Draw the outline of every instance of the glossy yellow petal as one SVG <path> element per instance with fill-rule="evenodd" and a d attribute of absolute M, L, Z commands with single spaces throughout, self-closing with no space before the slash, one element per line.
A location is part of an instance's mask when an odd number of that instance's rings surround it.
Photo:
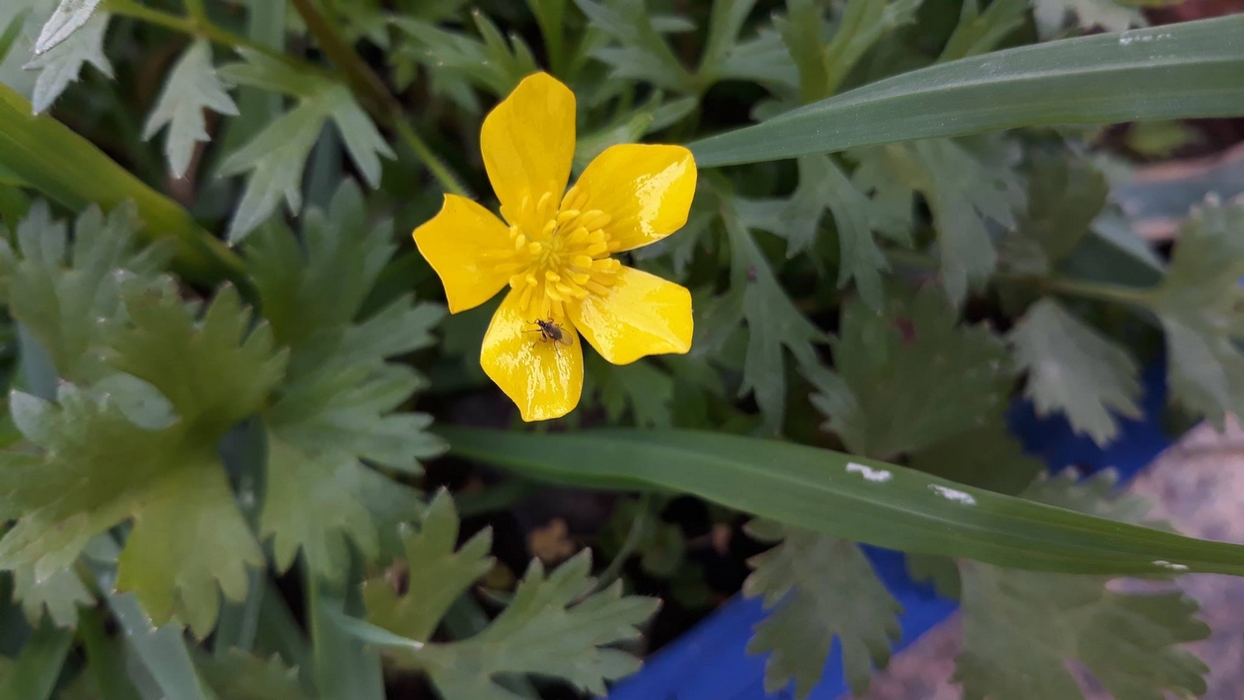
<path fill-rule="evenodd" d="M 574 95 L 566 86 L 545 73 L 537 73 L 522 80 L 512 93 L 492 110 L 485 120 L 481 132 L 481 149 L 487 173 L 501 205 L 502 214 L 509 222 L 531 230 L 539 230 L 550 212 L 555 213 L 567 184 L 576 141 L 576 104 Z M 536 216 L 536 210 L 544 196 L 548 194 L 545 217 Z"/>
<path fill-rule="evenodd" d="M 450 313 L 472 309 L 495 295 L 507 282 L 512 272 L 498 266 L 504 256 L 512 253 L 513 246 L 508 227 L 484 207 L 468 199 L 447 193 L 440 213 L 414 230 L 413 235 L 417 248 L 441 278 L 447 297 Z"/>
<path fill-rule="evenodd" d="M 552 319 L 564 338 L 561 342 L 543 336 L 527 308 L 520 304 L 521 293 L 510 291 L 496 312 L 484 338 L 481 351 L 481 367 L 518 407 L 524 421 L 547 420 L 565 415 L 578 404 L 582 390 L 583 376 L 583 360 L 579 339 L 572 325 L 565 319 Z"/>
<path fill-rule="evenodd" d="M 610 237 L 610 250 L 630 250 L 653 243 L 681 228 L 686 222 L 696 186 L 697 172 L 692 153 L 682 146 L 626 144 L 610 147 L 594 159 L 583 172 L 575 187 L 584 203 L 577 206 L 581 211 L 600 210 L 609 216 L 609 223 L 603 227 Z"/>
<path fill-rule="evenodd" d="M 645 272 L 623 266 L 616 274 L 616 282 L 607 288 L 608 294 L 589 296 L 570 308 L 571 317 L 579 332 L 609 362 L 621 365 L 628 364 L 644 356 L 669 353 L 684 354 L 690 349 L 693 330 L 691 296 L 686 288 Z"/>

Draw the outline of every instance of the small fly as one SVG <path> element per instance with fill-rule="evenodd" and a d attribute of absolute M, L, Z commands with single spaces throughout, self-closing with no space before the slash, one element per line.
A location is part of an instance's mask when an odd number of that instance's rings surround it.
<path fill-rule="evenodd" d="M 551 319 L 545 320 L 538 319 L 532 322 L 537 328 L 526 332 L 533 333 L 537 332 L 541 334 L 540 342 L 554 342 L 556 351 L 556 344 L 563 344 L 568 346 L 572 344 L 570 337 L 566 334 L 561 325 Z"/>

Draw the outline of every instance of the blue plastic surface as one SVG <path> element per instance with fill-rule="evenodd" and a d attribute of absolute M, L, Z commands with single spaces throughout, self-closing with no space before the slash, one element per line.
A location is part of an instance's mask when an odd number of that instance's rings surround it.
<path fill-rule="evenodd" d="M 765 656 L 747 654 L 745 649 L 754 625 L 765 617 L 759 599 L 737 598 L 722 606 L 689 632 L 654 655 L 639 673 L 618 684 L 609 696 L 611 700 L 794 700 L 793 685 L 773 695 L 763 691 Z M 1029 403 L 1016 403 L 1007 417 L 1013 429 L 1030 452 L 1041 457 L 1055 472 L 1073 464 L 1089 473 L 1112 466 L 1124 481 L 1134 476 L 1172 443 L 1159 422 L 1166 399 L 1164 362 L 1155 362 L 1144 373 L 1143 420 L 1122 420 L 1120 436 L 1103 451 L 1087 436 L 1076 435 L 1062 416 L 1039 418 Z M 865 546 L 876 572 L 905 610 L 901 616 L 902 637 L 893 650 L 896 655 L 956 610 L 958 602 L 936 596 L 930 585 L 914 583 L 907 576 L 903 553 Z M 849 691 L 844 677 L 840 650 L 836 641 L 820 681 L 809 697 L 813 700 L 837 699 Z"/>

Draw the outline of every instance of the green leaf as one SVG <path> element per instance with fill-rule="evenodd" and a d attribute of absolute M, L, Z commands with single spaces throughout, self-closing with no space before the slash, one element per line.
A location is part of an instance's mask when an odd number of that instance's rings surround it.
<path fill-rule="evenodd" d="M 781 348 L 786 347 L 792 354 L 801 368 L 808 369 L 818 365 L 813 343 L 824 341 L 824 336 L 793 304 L 778 282 L 766 259 L 730 201 L 722 203 L 721 213 L 730 242 L 731 254 L 731 288 L 729 303 L 737 304 L 748 327 L 748 342 L 739 395 L 753 394 L 764 418 L 766 426 L 772 433 L 780 432 L 784 419 L 786 395 L 785 365 Z"/>
<path fill-rule="evenodd" d="M 1244 409 L 1244 357 L 1236 341 L 1244 336 L 1244 322 L 1238 302 L 1242 298 L 1238 280 L 1244 275 L 1244 239 L 1238 233 L 1244 229 L 1244 205 L 1235 204 L 1227 206 L 1208 206 L 1196 210 L 1181 230 L 1168 273 L 1160 286 L 1142 299 L 1159 317 L 1166 334 L 1169 355 L 1168 380 L 1175 399 L 1195 411 L 1204 415 L 1221 428 L 1228 412 L 1239 416 Z"/>
<path fill-rule="evenodd" d="M 1019 273 L 1042 275 L 1049 274 L 1056 264 L 1068 257 L 1091 231 L 1091 226 L 1106 204 L 1109 189 L 1103 175 L 1087 161 L 1049 154 L 1035 154 L 1028 180 L 1028 207 L 1017 218 L 1015 230 L 1007 232 L 1001 243 L 1003 261 L 1007 267 Z"/>
<path fill-rule="evenodd" d="M 191 700 L 210 700 L 210 696 L 197 673 L 183 636 L 183 629 L 174 622 L 155 627 L 132 594 L 120 595 L 113 593 L 108 595 L 108 604 L 124 636 L 126 643 L 133 651 L 136 658 L 147 671 L 164 697 Z"/>
<path fill-rule="evenodd" d="M 673 423 L 672 406 L 674 395 L 673 377 L 649 362 L 637 362 L 624 366 L 614 366 L 601 363 L 597 365 L 605 375 L 601 388 L 601 400 L 612 423 L 619 423 L 629 408 L 635 425 L 645 427 L 671 427 Z"/>
<path fill-rule="evenodd" d="M 962 3 L 959 21 L 938 60 L 949 61 L 989 52 L 1016 30 L 1025 24 L 1029 4 L 1028 0 L 997 0 L 990 2 L 982 13 L 979 0 L 966 0 Z"/>
<path fill-rule="evenodd" d="M 324 125 L 327 115 L 327 106 L 322 100 L 306 101 L 273 121 L 244 146 L 230 155 L 221 165 L 217 174 L 227 176 L 252 171 L 243 197 L 230 223 L 229 240 L 234 243 L 242 239 L 275 213 L 282 196 L 293 213 L 301 209 L 301 179 L 306 160 Z"/>
<path fill-rule="evenodd" d="M 1183 537 L 1171 533 L 1112 522 L 951 482 L 910 469 L 866 458 L 784 442 L 712 432 L 681 430 L 604 429 L 557 434 L 529 434 L 440 426 L 455 455 L 508 468 L 534 478 L 595 488 L 658 491 L 690 494 L 733 509 L 838 538 L 906 551 L 971 558 L 1001 566 L 1047 571 L 1108 574 L 1148 574 L 1168 572 L 1170 564 L 1186 566 L 1189 571 L 1244 572 L 1244 547 Z"/>
<path fill-rule="evenodd" d="M 1136 26 L 1147 26 L 1146 21 L 1140 7 L 1136 4 L 1125 5 L 1113 0 L 1033 0 L 1033 15 L 1039 35 L 1043 39 L 1055 37 L 1065 29 L 1068 23 L 1068 17 L 1073 18 L 1075 26 L 1087 29 L 1099 28 L 1106 31 L 1120 32 Z"/>
<path fill-rule="evenodd" d="M 231 241 L 241 240 L 272 215 L 283 197 L 292 213 L 301 210 L 301 181 L 307 158 L 323 127 L 330 120 L 335 124 L 353 161 L 370 185 L 377 187 L 381 176 L 380 156 L 394 159 L 395 155 L 346 86 L 315 74 L 300 72 L 290 66 L 256 51 L 239 50 L 246 62 L 222 67 L 220 72 L 223 77 L 234 82 L 299 97 L 297 105 L 267 126 L 246 144 L 228 156 L 220 166 L 218 176 L 229 176 L 252 170 L 245 192 L 231 223 L 229 237 Z"/>
<path fill-rule="evenodd" d="M 1041 460 L 1026 453 L 1018 439 L 1008 432 L 1006 425 L 1000 417 L 982 426 L 959 432 L 914 452 L 911 459 L 911 467 L 920 471 L 953 481 L 1008 495 L 1017 495 L 1032 484 L 1034 478 L 1044 470 L 1045 466 Z"/>
<path fill-rule="evenodd" d="M 420 642 L 429 641 L 438 624 L 455 601 L 493 567 L 494 561 L 488 554 L 492 545 L 491 529 L 486 529 L 478 533 L 455 551 L 459 535 L 459 520 L 452 500 L 446 492 L 440 492 L 428 507 L 418 532 L 403 526 L 402 533 L 406 563 L 405 569 L 392 576 L 373 579 L 364 583 L 362 593 L 368 620 L 403 637 Z M 400 595 L 396 586 L 403 586 Z"/>
<path fill-rule="evenodd" d="M 0 681 L 0 700 L 45 700 L 51 697 L 73 639 L 73 630 L 59 628 L 45 619 L 23 645 L 21 653 L 13 665 L 6 669 Z"/>
<path fill-rule="evenodd" d="M 283 345 L 300 346 L 321 331 L 345 327 L 353 321 L 381 271 L 395 250 L 390 223 L 373 226 L 360 235 L 355 229 L 366 220 L 366 209 L 361 190 L 351 180 L 345 180 L 335 194 L 327 213 L 317 207 L 309 208 L 303 217 L 304 228 L 302 245 L 290 231 L 279 225 L 264 227 L 247 244 L 247 261 L 263 302 L 264 314 L 272 325 L 276 339 Z"/>
<path fill-rule="evenodd" d="M 886 312 L 880 316 L 858 301 L 849 302 L 843 309 L 838 338 L 833 343 L 835 371 L 815 367 L 804 372 L 820 392 L 812 397 L 813 404 L 828 417 L 824 427 L 838 434 L 852 452 L 885 458 L 917 450 L 955 434 L 982 425 L 1000 415 L 1012 383 L 1003 341 L 983 326 L 960 327 L 956 312 L 937 291 L 923 290 L 910 299 L 898 295 L 888 300 Z"/>
<path fill-rule="evenodd" d="M 56 570 L 41 580 L 37 578 L 32 567 L 22 567 L 14 571 L 14 600 L 20 600 L 27 618 L 32 625 L 37 625 L 45 611 L 55 626 L 73 628 L 78 624 L 78 605 L 93 606 L 95 599 L 74 570 L 69 568 Z"/>
<path fill-rule="evenodd" d="M 1141 391 L 1137 365 L 1128 352 L 1077 318 L 1051 299 L 1042 299 L 1030 308 L 1008 335 L 1019 370 L 1029 372 L 1025 394 L 1034 404 L 1039 416 L 1055 411 L 1065 412 L 1073 429 L 1091 435 L 1099 445 L 1105 445 L 1117 435 L 1118 426 L 1112 413 L 1134 418 L 1142 416 L 1138 401 Z"/>
<path fill-rule="evenodd" d="M 1231 39 L 1244 29 L 1244 17 L 1234 16 L 1116 34 L 1098 35 L 1000 51 L 929 67 L 877 82 L 775 117 L 765 122 L 690 143 L 699 167 L 766 161 L 906 140 L 963 135 L 1026 126 L 1062 124 L 1102 124 L 1133 120 L 1228 116 L 1244 113 L 1244 94 L 1235 88 L 1244 63 L 1244 51 Z"/>
<path fill-rule="evenodd" d="M 0 478 L 10 487 L 0 507 L 21 520 L 0 542 L 0 567 L 32 566 L 38 579 L 70 565 L 91 537 L 123 521 L 133 519 L 133 528 L 119 562 L 118 589 L 134 591 L 157 625 L 175 615 L 203 636 L 214 626 L 219 606 L 218 583 L 231 600 L 245 596 L 247 565 L 262 566 L 263 558 L 236 506 L 214 444 L 235 423 L 256 410 L 281 375 L 285 358 L 273 352 L 271 334 L 263 325 L 247 335 L 250 320 L 232 290 L 223 290 L 198 322 L 170 285 L 135 285 L 124 292 L 127 321 L 110 331 L 109 363 L 161 392 L 168 402 L 153 401 L 149 395 L 124 396 L 144 384 L 135 381 L 102 383 L 87 391 L 63 384 L 57 407 L 34 398 L 14 395 L 15 422 L 42 452 L 4 454 Z M 158 416 L 161 407 L 177 411 L 176 422 Z"/>
<path fill-rule="evenodd" d="M 34 47 L 34 53 L 43 54 L 67 39 L 76 31 L 86 24 L 100 3 L 100 0 L 60 0 L 56 9 L 42 28 Z"/>
<path fill-rule="evenodd" d="M 1022 201 L 1023 195 L 1005 159 L 1005 144 L 980 143 L 983 148 L 970 149 L 970 144 L 941 139 L 894 145 L 861 153 L 862 162 L 856 180 L 891 189 L 885 196 L 899 197 L 910 205 L 911 193 L 920 192 L 931 210 L 937 235 L 942 281 L 948 295 L 955 304 L 962 304 L 970 287 L 982 285 L 994 270 L 997 259 L 989 229 L 991 220 L 1008 228 L 1015 226 L 1013 211 Z M 990 152 L 989 146 L 996 146 L 1003 157 Z M 1003 162 L 987 162 L 990 158 Z"/>
<path fill-rule="evenodd" d="M 589 576 L 591 564 L 590 551 L 583 551 L 547 575 L 538 559 L 533 561 L 505 610 L 478 634 L 461 641 L 442 644 L 420 644 L 412 639 L 396 647 L 395 664 L 425 670 L 445 700 L 480 700 L 487 698 L 510 700 L 517 697 L 494 682 L 496 674 L 529 674 L 560 679 L 583 691 L 605 695 L 605 681 L 616 680 L 637 670 L 641 662 L 630 654 L 607 646 L 639 636 L 636 626 L 649 618 L 659 605 L 655 599 L 622 595 L 621 581 L 600 592 L 592 593 L 597 582 Z"/>
<path fill-rule="evenodd" d="M 590 55 L 612 67 L 612 77 L 618 79 L 644 80 L 657 87 L 681 93 L 695 92 L 695 78 L 681 63 L 659 31 L 643 0 L 624 0 L 608 4 L 591 0 L 574 0 L 592 26 L 619 45 L 596 48 Z"/>
<path fill-rule="evenodd" d="M 745 597 L 764 596 L 765 608 L 776 608 L 765 620 L 758 624 L 746 650 L 751 653 L 773 653 L 766 662 L 765 689 L 773 694 L 795 679 L 795 697 L 805 698 L 820 679 L 835 636 L 840 639 L 846 676 L 853 692 L 861 695 L 868 687 L 873 667 L 884 668 L 889 660 L 891 644 L 900 638 L 898 615 L 903 610 L 886 589 L 856 544 L 796 528 L 788 528 L 776 523 L 754 521 L 748 525 L 749 534 L 760 539 L 779 542 L 775 547 L 747 561 L 754 570 L 742 586 Z"/>
<path fill-rule="evenodd" d="M 364 641 L 357 638 L 349 624 L 353 622 L 365 624 L 345 614 L 361 612 L 357 594 L 358 588 L 357 577 L 353 575 L 346 596 L 323 591 L 321 583 L 313 577 L 309 577 L 308 616 L 314 648 L 315 687 L 322 698 L 350 698 L 354 700 L 385 700 L 385 692 L 383 670 L 380 657 L 373 649 L 364 647 Z"/>
<path fill-rule="evenodd" d="M 169 251 L 166 247 L 135 251 L 136 212 L 132 205 L 119 206 L 106 218 L 92 205 L 79 216 L 74 228 L 73 260 L 67 261 L 68 233 L 64 224 L 53 220 L 45 202 L 38 200 L 16 230 L 20 257 L 15 257 L 7 244 L 0 244 L 0 264 L 13 271 L 6 293 L 11 312 L 44 345 L 61 377 L 80 382 L 95 381 L 113 371 L 105 366 L 99 352 L 105 323 L 119 313 L 119 281 L 127 276 L 151 280 Z"/>
<path fill-rule="evenodd" d="M 286 667 L 279 657 L 273 656 L 266 660 L 234 649 L 223 655 L 197 654 L 196 666 L 206 683 L 220 698 L 230 700 L 306 700 L 309 696 L 304 693 L 298 681 L 297 671 Z"/>
<path fill-rule="evenodd" d="M 756 4 L 756 0 L 714 0 L 710 17 L 705 45 L 697 71 L 697 78 L 703 87 L 720 80 L 736 77 L 733 70 L 751 61 L 754 57 L 740 56 L 740 34 L 746 21 Z"/>
<path fill-rule="evenodd" d="M 78 634 L 81 640 L 86 659 L 86 669 L 81 675 L 79 685 L 86 687 L 86 691 L 80 697 L 99 698 L 103 700 L 141 700 L 142 696 L 136 688 L 127 665 L 125 643 L 121 637 L 108 637 L 105 627 L 106 608 L 83 610 Z"/>
<path fill-rule="evenodd" d="M 46 116 L 31 116 L 31 104 L 6 86 L 0 84 L 0 167 L 11 171 L 31 188 L 75 211 L 83 210 L 93 203 L 108 211 L 131 199 L 137 207 L 141 233 L 151 240 L 166 238 L 175 243 L 175 267 L 189 281 L 214 285 L 224 279 L 233 279 L 243 286 L 247 284 L 244 265 L 230 250 L 198 225 L 185 209 L 149 187 L 112 160 L 97 147 L 67 127 Z"/>
<path fill-rule="evenodd" d="M 191 44 L 168 75 L 163 90 L 144 127 L 143 138 L 148 140 L 167 125 L 168 129 L 165 151 L 171 174 L 176 178 L 184 177 L 189 166 L 196 144 L 209 141 L 204 114 L 206 108 L 223 115 L 235 116 L 239 114 L 237 106 L 227 93 L 212 64 L 211 45 L 203 39 Z"/>
<path fill-rule="evenodd" d="M 442 29 L 430 23 L 403 16 L 393 18 L 391 23 L 409 38 L 409 43 L 401 45 L 401 54 L 423 65 L 436 76 L 468 81 L 498 97 L 507 96 L 523 78 L 540 70 L 529 48 L 519 35 L 511 34 L 508 44 L 494 24 L 483 13 L 473 13 L 474 21 L 483 39 L 477 39 L 460 32 Z"/>
<path fill-rule="evenodd" d="M 810 249 L 817 238 L 822 214 L 826 208 L 832 213 L 838 236 L 841 254 L 838 281 L 839 288 L 845 288 L 853 278 L 861 295 L 871 308 L 880 309 L 883 304 L 881 272 L 889 269 L 887 261 L 871 234 L 875 230 L 898 242 L 909 243 L 908 233 L 887 223 L 878 217 L 873 203 L 862 193 L 830 158 L 822 156 L 809 156 L 798 159 L 799 185 L 790 198 L 783 200 L 736 200 L 739 212 L 748 227 L 767 230 L 786 239 L 788 256 Z"/>
<path fill-rule="evenodd" d="M 839 18 L 832 38 L 828 44 L 821 44 L 824 20 L 812 0 L 788 0 L 788 19 L 775 23 L 799 68 L 802 102 L 811 102 L 834 94 L 867 51 L 883 37 L 901 26 L 912 23 L 923 0 L 900 0 L 890 3 L 873 0 L 850 0 Z"/>
<path fill-rule="evenodd" d="M 159 623 L 174 615 L 202 637 L 214 627 L 219 611 L 218 585 L 229 600 L 244 600 L 247 588 L 246 567 L 264 567 L 264 560 L 245 521 L 241 517 L 215 455 L 206 455 L 193 462 L 187 453 L 178 469 L 142 491 L 141 501 L 133 507 L 134 524 L 119 560 L 118 590 L 134 591 L 147 613 Z M 186 500 L 193 495 L 194 508 L 187 508 Z"/>
<path fill-rule="evenodd" d="M 1018 700 L 1084 697 L 1066 665 L 1071 661 L 1086 668 L 1112 697 L 1160 700 L 1168 692 L 1185 697 L 1205 694 L 1208 668 L 1180 644 L 1209 637 L 1209 627 L 1193 617 L 1198 606 L 1177 591 L 1131 593 L 1108 587 L 1106 578 L 1008 570 L 970 562 L 961 562 L 964 647 L 957 661 L 956 679 L 963 684 L 965 698 L 1014 698 Z M 1135 520 L 1142 517 L 1148 505 L 1129 496 L 1114 504 L 1106 496 L 1116 481 L 1110 476 L 1095 478 L 1080 486 L 1069 476 L 1040 482 L 1025 495 L 1064 508 L 1091 512 L 1107 517 Z M 1159 561 L 1169 572 L 1182 570 L 1181 565 Z"/>
<path fill-rule="evenodd" d="M 271 328 L 262 322 L 252 328 L 250 310 L 242 306 L 236 289 L 227 286 L 222 288 L 198 320 L 169 283 L 150 286 L 135 284 L 122 292 L 129 323 L 110 332 L 111 348 L 108 359 L 112 366 L 156 386 L 181 417 L 186 430 L 203 434 L 210 445 L 234 424 L 256 411 L 283 375 L 287 355 L 275 350 Z"/>
<path fill-rule="evenodd" d="M 25 65 L 24 70 L 40 70 L 31 99 L 33 113 L 37 115 L 47 110 L 71 83 L 77 81 L 83 64 L 88 62 L 109 78 L 113 77 L 112 66 L 103 53 L 103 42 L 110 16 L 104 12 L 87 19 L 71 34 L 66 34 L 62 40 L 41 52 Z"/>
<path fill-rule="evenodd" d="M 327 215 L 314 207 L 307 212 L 302 246 L 285 227 L 265 227 L 251 240 L 248 257 L 265 311 L 279 341 L 292 347 L 290 371 L 277 399 L 265 414 L 269 445 L 267 494 L 259 528 L 264 538 L 272 537 L 277 569 L 288 569 L 300 547 L 314 573 L 337 585 L 349 567 L 348 537 L 369 561 L 381 553 L 376 525 L 366 503 L 372 480 L 388 481 L 362 464 L 362 459 L 399 471 L 418 472 L 420 461 L 444 451 L 443 441 L 424 431 L 432 421 L 426 414 L 398 412 L 422 382 L 408 365 L 386 363 L 386 358 L 408 353 L 433 343 L 431 330 L 445 313 L 439 305 L 415 304 L 404 296 L 369 318 L 355 320 L 393 249 L 390 223 L 384 223 L 359 236 L 356 229 L 367 217 L 362 193 L 352 181 L 345 181 L 335 195 Z"/>

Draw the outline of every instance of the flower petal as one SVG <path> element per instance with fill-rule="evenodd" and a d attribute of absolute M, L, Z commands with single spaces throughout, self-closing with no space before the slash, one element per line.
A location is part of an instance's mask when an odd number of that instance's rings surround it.
<path fill-rule="evenodd" d="M 691 296 L 686 288 L 645 272 L 623 266 L 616 274 L 616 283 L 609 287 L 608 295 L 590 295 L 570 308 L 571 318 L 581 334 L 609 362 L 620 365 L 628 364 L 644 356 L 669 353 L 684 354 L 690 349 L 693 330 Z"/>
<path fill-rule="evenodd" d="M 513 247 L 508 228 L 495 216 L 481 205 L 460 196 L 447 194 L 441 210 L 435 217 L 416 228 L 412 235 L 420 252 L 438 274 L 445 288 L 450 312 L 455 313 L 473 308 L 495 295 L 508 281 L 509 275 L 497 267 L 497 254 L 512 251 Z"/>
<path fill-rule="evenodd" d="M 551 214 L 555 214 L 568 181 L 576 140 L 575 121 L 576 117 L 575 96 L 566 86 L 547 74 L 538 73 L 523 79 L 511 94 L 494 108 L 485 119 L 481 132 L 481 149 L 486 170 L 502 208 L 502 215 L 512 224 L 517 224 L 529 231 L 539 229 L 545 222 L 531 217 L 544 194 L 551 193 Z M 524 199 L 530 203 L 524 208 Z"/>
<path fill-rule="evenodd" d="M 655 242 L 681 228 L 686 222 L 696 186 L 697 171 L 693 156 L 689 150 L 681 146 L 625 144 L 608 148 L 593 160 L 583 172 L 575 186 L 586 199 L 578 208 L 584 211 L 598 209 L 609 215 L 612 220 L 603 228 L 613 241 L 620 241 L 622 250 L 635 249 Z"/>
<path fill-rule="evenodd" d="M 529 311 L 520 305 L 520 294 L 511 290 L 497 310 L 485 335 L 481 351 L 481 367 L 518 407 L 524 421 L 546 420 L 562 416 L 575 408 L 581 396 L 583 379 L 583 362 L 580 342 L 572 325 L 564 319 L 553 319 L 564 335 L 564 343 L 545 338 L 534 323 L 535 319 L 527 317 Z"/>

